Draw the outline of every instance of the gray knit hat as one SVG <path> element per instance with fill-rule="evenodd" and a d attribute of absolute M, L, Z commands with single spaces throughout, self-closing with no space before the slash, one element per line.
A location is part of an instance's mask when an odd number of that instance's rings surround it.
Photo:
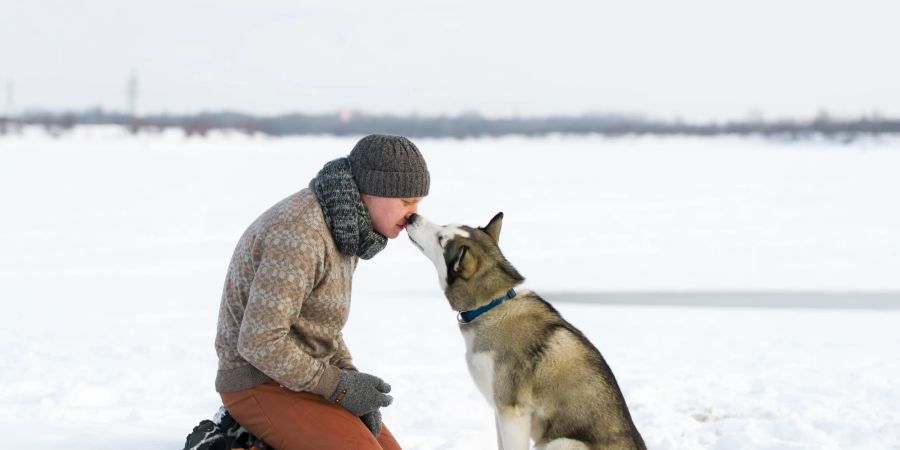
<path fill-rule="evenodd" d="M 374 134 L 362 138 L 356 145 L 348 156 L 352 172 L 360 193 L 392 198 L 409 197 L 423 197 L 428 194 L 430 183 L 430 176 L 425 161 L 417 147 L 406 137 Z"/>

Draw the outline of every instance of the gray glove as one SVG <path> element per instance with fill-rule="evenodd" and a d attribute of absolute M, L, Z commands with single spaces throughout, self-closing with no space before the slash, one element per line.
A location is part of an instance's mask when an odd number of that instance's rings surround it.
<path fill-rule="evenodd" d="M 382 418 L 381 414 L 379 410 L 376 410 L 369 413 L 360 416 L 360 418 L 375 437 L 379 437 L 381 430 Z"/>
<path fill-rule="evenodd" d="M 361 416 L 392 404 L 393 398 L 389 395 L 385 395 L 391 391 L 391 386 L 376 376 L 360 372 L 341 371 L 340 381 L 333 394 L 329 397 L 329 401 L 339 404 L 356 416 Z"/>

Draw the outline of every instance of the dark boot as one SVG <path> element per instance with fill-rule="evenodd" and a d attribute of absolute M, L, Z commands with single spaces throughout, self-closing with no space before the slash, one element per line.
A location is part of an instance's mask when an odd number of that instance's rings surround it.
<path fill-rule="evenodd" d="M 213 421 L 207 420 L 202 420 L 192 431 L 187 437 L 185 443 L 184 450 L 231 450 L 234 439 L 226 435 Z"/>
<path fill-rule="evenodd" d="M 222 405 L 215 415 L 213 420 L 227 437 L 232 440 L 232 448 L 249 449 L 256 445 L 257 450 L 260 450 L 265 447 L 261 447 L 262 442 L 249 432 L 234 419 Z"/>

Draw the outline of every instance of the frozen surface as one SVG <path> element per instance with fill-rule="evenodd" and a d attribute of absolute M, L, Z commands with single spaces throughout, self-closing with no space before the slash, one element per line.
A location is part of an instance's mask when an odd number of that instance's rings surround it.
<path fill-rule="evenodd" d="M 189 140 L 176 133 L 131 137 L 113 128 L 90 128 L 56 139 L 30 129 L 25 135 L 0 137 L 0 277 L 5 327 L 0 328 L 0 429 L 8 445 L 19 448 L 178 449 L 193 424 L 214 412 L 219 403 L 212 386 L 216 363 L 212 343 L 222 281 L 230 254 L 244 228 L 266 207 L 304 186 L 324 162 L 347 153 L 357 138 L 309 137 L 277 140 L 219 133 L 206 140 Z M 543 139 L 417 140 L 432 170 L 432 192 L 419 211 L 435 221 L 483 224 L 497 211 L 505 211 L 503 250 L 537 292 L 681 291 L 778 291 L 811 291 L 900 291 L 900 209 L 894 205 L 900 188 L 898 140 L 864 141 L 846 147 L 825 142 L 779 143 L 750 139 L 620 139 L 551 137 Z M 600 348 L 615 372 L 647 445 L 657 449 L 900 449 L 900 360 L 900 314 L 895 310 L 694 308 L 558 303 L 558 308 Z M 376 258 L 358 268 L 347 338 L 358 366 L 385 378 L 395 386 L 396 403 L 385 411 L 385 420 L 406 449 L 482 449 L 495 445 L 490 411 L 468 378 L 454 316 L 439 292 L 432 265 L 401 237 Z"/>

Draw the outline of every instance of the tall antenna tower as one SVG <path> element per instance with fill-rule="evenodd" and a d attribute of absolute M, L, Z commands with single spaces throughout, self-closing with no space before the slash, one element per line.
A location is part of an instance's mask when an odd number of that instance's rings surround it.
<path fill-rule="evenodd" d="M 127 85 L 127 91 L 128 111 L 131 118 L 135 118 L 137 110 L 138 82 L 135 72 L 136 71 L 132 71 L 129 77 Z"/>

